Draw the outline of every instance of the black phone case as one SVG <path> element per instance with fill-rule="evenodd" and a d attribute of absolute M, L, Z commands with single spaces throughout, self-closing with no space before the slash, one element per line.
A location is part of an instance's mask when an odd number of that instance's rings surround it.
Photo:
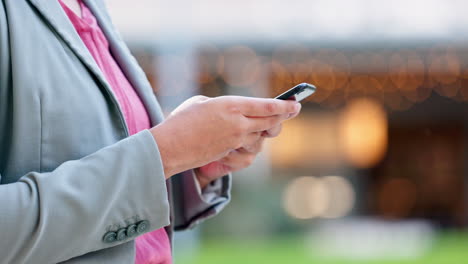
<path fill-rule="evenodd" d="M 294 96 L 299 93 L 300 93 L 306 89 L 312 89 L 315 93 L 316 87 L 310 84 L 304 83 L 300 83 L 302 84 L 297 85 L 294 87 L 274 98 L 277 99 L 286 100 L 291 99 L 295 99 Z"/>

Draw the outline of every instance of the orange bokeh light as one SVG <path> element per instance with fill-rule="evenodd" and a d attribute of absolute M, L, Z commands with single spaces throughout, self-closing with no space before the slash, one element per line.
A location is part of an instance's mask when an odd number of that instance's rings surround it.
<path fill-rule="evenodd" d="M 381 160 L 387 151 L 388 139 L 388 125 L 387 116 L 385 111 L 381 104 L 374 100 L 365 98 L 355 99 L 348 103 L 341 115 L 339 123 L 339 139 L 343 154 L 346 160 L 355 166 L 362 168 L 368 168 L 373 166 Z"/>

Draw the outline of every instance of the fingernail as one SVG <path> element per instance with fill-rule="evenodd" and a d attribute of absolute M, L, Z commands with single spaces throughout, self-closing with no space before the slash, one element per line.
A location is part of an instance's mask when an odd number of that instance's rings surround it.
<path fill-rule="evenodd" d="M 301 104 L 300 103 L 296 103 L 294 106 L 293 114 L 294 113 L 299 112 L 301 108 Z"/>

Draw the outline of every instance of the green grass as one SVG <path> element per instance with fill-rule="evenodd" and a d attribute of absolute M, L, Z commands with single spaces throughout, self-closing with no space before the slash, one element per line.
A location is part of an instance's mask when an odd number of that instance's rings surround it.
<path fill-rule="evenodd" d="M 390 260 L 380 259 L 369 261 L 353 261 L 344 259 L 328 258 L 319 258 L 308 251 L 301 238 L 282 238 L 266 241 L 259 241 L 255 242 L 243 241 L 210 240 L 203 243 L 196 257 L 186 257 L 180 256 L 175 263 L 180 264 L 282 264 L 308 264 L 312 263 L 329 264 L 468 264 L 468 234 L 456 233 L 446 233 L 439 236 L 432 250 L 425 256 L 416 260 Z"/>

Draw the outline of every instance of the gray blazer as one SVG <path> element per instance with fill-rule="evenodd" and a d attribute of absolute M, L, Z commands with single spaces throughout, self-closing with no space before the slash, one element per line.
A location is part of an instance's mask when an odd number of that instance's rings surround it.
<path fill-rule="evenodd" d="M 157 144 L 148 130 L 129 137 L 126 124 L 111 88 L 56 0 L 0 0 L 0 263 L 133 263 L 135 251 L 133 239 L 140 234 L 164 227 L 172 235 L 171 231 L 188 228 L 220 211 L 229 200 L 230 175 L 216 181 L 201 194 L 192 171 L 181 173 L 166 182 Z M 160 123 L 164 118 L 145 75 L 112 25 L 102 0 L 84 0 L 97 18 L 110 43 L 112 53 L 127 77 L 136 89 L 148 111 L 153 125 Z"/>

